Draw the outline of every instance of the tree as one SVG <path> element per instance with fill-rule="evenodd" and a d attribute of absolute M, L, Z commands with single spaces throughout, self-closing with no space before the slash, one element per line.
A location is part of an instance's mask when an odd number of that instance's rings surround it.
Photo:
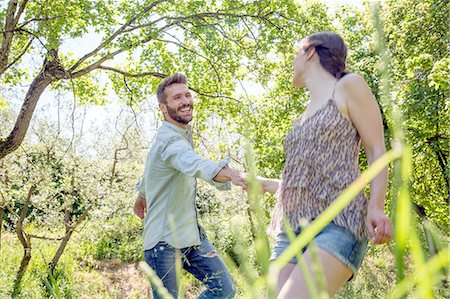
<path fill-rule="evenodd" d="M 67 151 L 68 142 L 60 138 L 54 138 L 45 134 L 47 124 L 42 121 L 40 133 L 36 135 L 41 139 L 39 144 L 31 146 L 25 145 L 17 154 L 6 157 L 6 162 L 0 169 L 2 174 L 8 175 L 0 175 L 0 185 L 4 191 L 0 193 L 2 205 L 6 210 L 6 215 L 23 247 L 23 256 L 13 286 L 12 295 L 16 297 L 21 291 L 21 281 L 32 257 L 32 240 L 36 238 L 60 242 L 57 249 L 49 263 L 49 271 L 54 270 L 74 231 L 86 218 L 91 209 L 106 193 L 100 183 L 86 176 L 94 164 L 87 164 L 79 159 L 74 159 Z M 37 224 L 40 228 L 38 235 L 28 231 L 27 226 L 31 223 Z M 47 139 L 54 139 L 53 143 Z M 47 130 L 52 132 L 57 130 Z"/>
<path fill-rule="evenodd" d="M 37 239 L 54 247 L 51 251 L 40 252 L 48 258 L 46 268 L 52 276 L 59 272 L 58 264 L 74 234 L 79 233 L 86 223 L 95 223 L 99 226 L 103 226 L 108 218 L 123 214 L 128 211 L 127 215 L 131 213 L 130 202 L 123 199 L 129 198 L 134 191 L 131 187 L 136 179 L 136 169 L 143 153 L 140 143 L 142 137 L 140 132 L 129 126 L 135 122 L 135 114 L 119 112 L 123 119 L 116 118 L 115 122 L 116 130 L 110 130 L 108 125 L 101 133 L 109 141 L 97 140 L 88 155 L 84 152 L 80 143 L 82 131 L 79 127 L 84 121 L 70 115 L 73 111 L 69 106 L 60 111 L 63 118 L 67 117 L 74 123 L 65 123 L 66 127 L 76 127 L 76 136 L 59 137 L 61 129 L 56 122 L 50 123 L 38 117 L 31 122 L 31 131 L 18 150 L 0 161 L 0 205 L 3 211 L 7 230 L 15 233 L 23 249 L 21 261 L 16 273 L 11 293 L 13 297 L 20 294 L 24 285 L 22 281 L 28 270 L 31 260 L 36 258 Z M 1 124 L 11 121 L 10 110 L 0 111 Z M 53 280 L 45 276 L 37 278 L 48 279 L 52 284 Z M 127 148 L 117 152 L 117 148 Z"/>
<path fill-rule="evenodd" d="M 427 219 L 431 220 L 440 226 L 444 231 L 448 231 L 448 206 L 450 202 L 449 150 L 450 130 L 450 111 L 448 105 L 448 86 L 445 81 L 450 75 L 448 52 L 448 13 L 450 9 L 448 1 L 428 1 L 406 0 L 401 2 L 395 1 L 386 1 L 381 7 L 381 15 L 386 33 L 387 45 L 392 60 L 391 73 L 393 92 L 393 99 L 403 114 L 403 126 L 405 130 L 405 139 L 413 148 L 413 165 L 414 169 L 411 190 L 413 201 L 422 220 Z"/>
<path fill-rule="evenodd" d="M 69 90 L 75 94 L 80 103 L 105 103 L 109 86 L 118 93 L 132 94 L 131 101 L 138 102 L 153 92 L 160 79 L 176 71 L 186 72 L 191 81 L 191 87 L 203 98 L 230 98 L 236 81 L 245 77 L 246 60 L 251 60 L 270 51 L 272 41 L 278 38 L 282 28 L 279 23 L 290 19 L 292 11 L 285 10 L 285 1 L 250 1 L 244 4 L 239 1 L 183 1 L 184 6 L 174 0 L 132 1 L 109 0 L 97 1 L 92 0 L 50 1 L 10 0 L 0 10 L 2 36 L 1 41 L 0 68 L 1 82 L 10 88 L 29 82 L 20 112 L 10 133 L 0 139 L 0 159 L 17 149 L 25 136 L 39 98 L 48 87 Z M 71 53 L 63 53 L 63 48 L 67 39 L 83 37 L 93 32 L 101 36 L 96 47 L 78 58 Z M 38 62 L 29 69 L 24 59 L 31 56 Z M 111 74 L 106 80 L 105 72 Z"/>

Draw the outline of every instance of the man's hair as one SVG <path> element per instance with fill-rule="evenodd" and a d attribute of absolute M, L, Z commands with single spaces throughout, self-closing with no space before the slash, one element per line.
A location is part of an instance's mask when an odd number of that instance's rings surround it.
<path fill-rule="evenodd" d="M 187 85 L 188 84 L 188 80 L 185 74 L 181 73 L 176 73 L 164 78 L 164 79 L 162 83 L 158 86 L 157 93 L 157 98 L 159 103 L 167 103 L 167 97 L 165 93 L 165 88 L 173 84 L 177 84 L 178 83 Z"/>

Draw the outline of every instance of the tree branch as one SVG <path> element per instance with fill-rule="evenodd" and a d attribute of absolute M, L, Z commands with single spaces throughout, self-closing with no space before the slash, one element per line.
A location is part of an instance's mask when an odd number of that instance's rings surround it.
<path fill-rule="evenodd" d="M 140 13 L 135 16 L 123 25 L 108 38 L 95 49 L 85 55 L 72 66 L 69 70 L 70 74 L 71 73 L 80 66 L 83 62 L 97 53 L 108 45 L 118 36 L 123 33 L 126 28 L 130 25 L 137 20 L 138 17 L 145 14 L 160 3 L 167 1 L 168 0 L 157 0 L 151 4 Z"/>
<path fill-rule="evenodd" d="M 51 271 L 55 268 L 71 237 L 75 229 L 88 215 L 88 213 L 91 207 L 87 207 L 83 214 L 77 219 L 76 223 L 67 227 L 67 230 L 65 235 L 62 240 L 62 241 L 49 265 L 49 267 Z"/>
<path fill-rule="evenodd" d="M 4 68 L 3 72 L 10 68 L 13 65 L 27 52 L 34 39 L 34 37 L 32 37 L 27 44 L 22 52 L 11 62 Z"/>
<path fill-rule="evenodd" d="M 16 26 L 24 10 L 28 0 L 23 0 L 16 15 L 16 11 L 18 3 L 18 0 L 11 0 L 8 5 L 7 14 L 5 18 L 6 22 L 5 23 L 5 29 L 3 32 L 3 39 L 2 44 L 0 50 L 0 74 L 4 73 L 11 65 L 17 61 L 16 59 L 12 64 L 8 64 L 9 58 L 10 50 Z M 25 50 L 25 52 L 28 48 L 28 45 Z M 24 54 L 22 53 L 20 57 Z"/>
<path fill-rule="evenodd" d="M 152 76 L 160 78 L 164 78 L 168 76 L 165 74 L 154 72 L 133 73 L 131 73 L 115 68 L 107 66 L 100 66 L 96 68 L 98 69 L 102 69 L 103 70 L 115 72 L 127 77 L 134 78 L 144 77 L 148 76 Z"/>
<path fill-rule="evenodd" d="M 213 98 L 220 98 L 229 99 L 234 101 L 240 104 L 243 104 L 238 99 L 228 96 L 217 94 L 210 94 L 201 92 L 200 90 L 194 87 L 189 86 L 189 90 L 190 89 L 198 94 L 202 96 Z"/>
<path fill-rule="evenodd" d="M 165 16 L 157 19 L 151 22 L 143 24 L 137 26 L 133 26 L 127 25 L 132 28 L 123 30 L 122 33 L 130 32 L 135 30 L 149 27 L 160 22 L 164 20 L 174 20 L 171 23 L 159 28 L 159 31 L 163 31 L 169 29 L 178 24 L 184 21 L 191 19 L 202 19 L 206 17 L 216 18 L 222 16 L 241 18 L 247 17 L 248 18 L 257 18 L 261 19 L 261 18 L 265 20 L 265 18 L 258 15 L 240 14 L 234 14 L 217 11 L 218 12 L 208 12 L 193 14 L 186 16 Z"/>
<path fill-rule="evenodd" d="M 27 233 L 28 237 L 33 238 L 47 240 L 55 241 L 59 241 L 63 239 L 65 237 L 53 237 L 41 236 L 32 234 L 28 234 Z"/>
<path fill-rule="evenodd" d="M 29 0 L 23 0 L 19 8 L 19 10 L 15 18 L 14 19 L 13 24 L 13 28 L 15 28 L 18 23 L 19 19 L 23 12 L 28 1 Z"/>
<path fill-rule="evenodd" d="M 46 87 L 55 81 L 63 78 L 67 78 L 67 74 L 61 65 L 58 59 L 58 55 L 56 50 L 49 50 L 41 71 L 32 82 L 28 90 L 13 129 L 7 137 L 0 138 L 0 159 L 1 159 L 19 147 L 24 138 L 27 131 L 36 106 L 39 99 Z"/>
<path fill-rule="evenodd" d="M 30 247 L 29 246 L 29 242 L 25 239 L 25 233 L 23 230 L 23 223 L 25 219 L 31 199 L 31 197 L 34 192 L 36 188 L 36 185 L 32 185 L 29 190 L 25 201 L 19 218 L 17 224 L 17 235 L 25 250 Z"/>
<path fill-rule="evenodd" d="M 217 18 L 222 16 L 238 18 L 256 18 L 262 20 L 268 21 L 265 16 L 245 14 L 238 14 L 215 12 L 208 12 L 177 17 L 168 17 L 160 18 L 153 22 L 142 25 L 132 27 L 132 29 L 127 29 L 139 16 L 151 10 L 154 6 L 166 0 L 159 0 L 154 2 L 141 13 L 132 18 L 95 49 L 78 60 L 69 70 L 73 78 L 81 76 L 95 69 L 105 61 L 112 58 L 118 54 L 132 48 L 135 45 L 128 45 L 109 54 L 103 57 L 96 62 L 81 70 L 76 72 L 74 72 L 85 60 L 91 57 L 112 42 L 115 38 L 121 34 L 149 26 L 164 19 L 173 20 L 173 22 L 158 29 L 161 33 L 186 20 L 198 18 L 211 17 Z M 138 44 L 144 44 L 155 38 L 151 35 L 146 38 L 141 40 Z"/>
<path fill-rule="evenodd" d="M 101 66 L 97 69 L 102 69 L 118 73 L 128 77 L 132 77 L 136 78 L 140 77 L 151 76 L 162 78 L 164 78 L 168 76 L 160 73 L 150 72 L 139 73 L 135 74 L 131 73 L 125 71 L 110 67 L 105 66 Z M 241 103 L 238 99 L 229 96 L 221 95 L 210 94 L 202 92 L 198 89 L 194 87 L 189 86 L 189 90 L 190 89 L 200 95 L 213 98 L 223 98 L 228 99 Z"/>
<path fill-rule="evenodd" d="M 154 39 L 157 41 L 160 41 L 164 43 L 170 43 L 176 45 L 181 48 L 194 54 L 206 60 L 209 64 L 216 74 L 217 78 L 219 82 L 221 81 L 219 72 L 218 71 L 215 64 L 207 57 L 187 47 L 179 41 L 180 40 L 173 35 L 172 35 L 166 32 L 165 33 L 178 41 L 178 42 L 167 40 Z"/>
<path fill-rule="evenodd" d="M 92 64 L 81 70 L 70 74 L 71 79 L 72 78 L 76 78 L 84 75 L 98 68 L 101 64 L 107 60 L 114 58 L 116 55 L 121 53 L 125 51 L 127 49 L 119 49 L 99 59 L 99 60 Z"/>
<path fill-rule="evenodd" d="M 8 63 L 8 58 L 13 37 L 14 33 L 13 33 L 16 9 L 17 9 L 18 0 L 11 0 L 8 5 L 7 12 L 5 18 L 5 29 L 3 33 L 3 39 L 0 50 L 0 74 L 4 73 L 5 67 Z"/>

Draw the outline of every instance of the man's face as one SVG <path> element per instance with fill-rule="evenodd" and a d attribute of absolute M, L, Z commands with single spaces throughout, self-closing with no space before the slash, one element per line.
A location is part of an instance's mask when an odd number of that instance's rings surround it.
<path fill-rule="evenodd" d="M 188 88 L 185 84 L 177 83 L 169 86 L 165 88 L 166 99 L 166 103 L 160 105 L 160 107 L 169 122 L 180 125 L 183 127 L 191 121 L 193 117 L 192 115 L 194 107 L 192 95 Z"/>

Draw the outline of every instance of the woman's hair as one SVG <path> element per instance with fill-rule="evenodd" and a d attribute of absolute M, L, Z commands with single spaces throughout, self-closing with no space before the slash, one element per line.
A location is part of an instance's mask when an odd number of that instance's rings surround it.
<path fill-rule="evenodd" d="M 339 80 L 348 73 L 345 69 L 346 66 L 347 48 L 342 39 L 339 35 L 333 32 L 321 32 L 311 35 L 306 38 L 307 45 L 306 49 L 314 47 L 319 57 L 321 66 Z"/>

